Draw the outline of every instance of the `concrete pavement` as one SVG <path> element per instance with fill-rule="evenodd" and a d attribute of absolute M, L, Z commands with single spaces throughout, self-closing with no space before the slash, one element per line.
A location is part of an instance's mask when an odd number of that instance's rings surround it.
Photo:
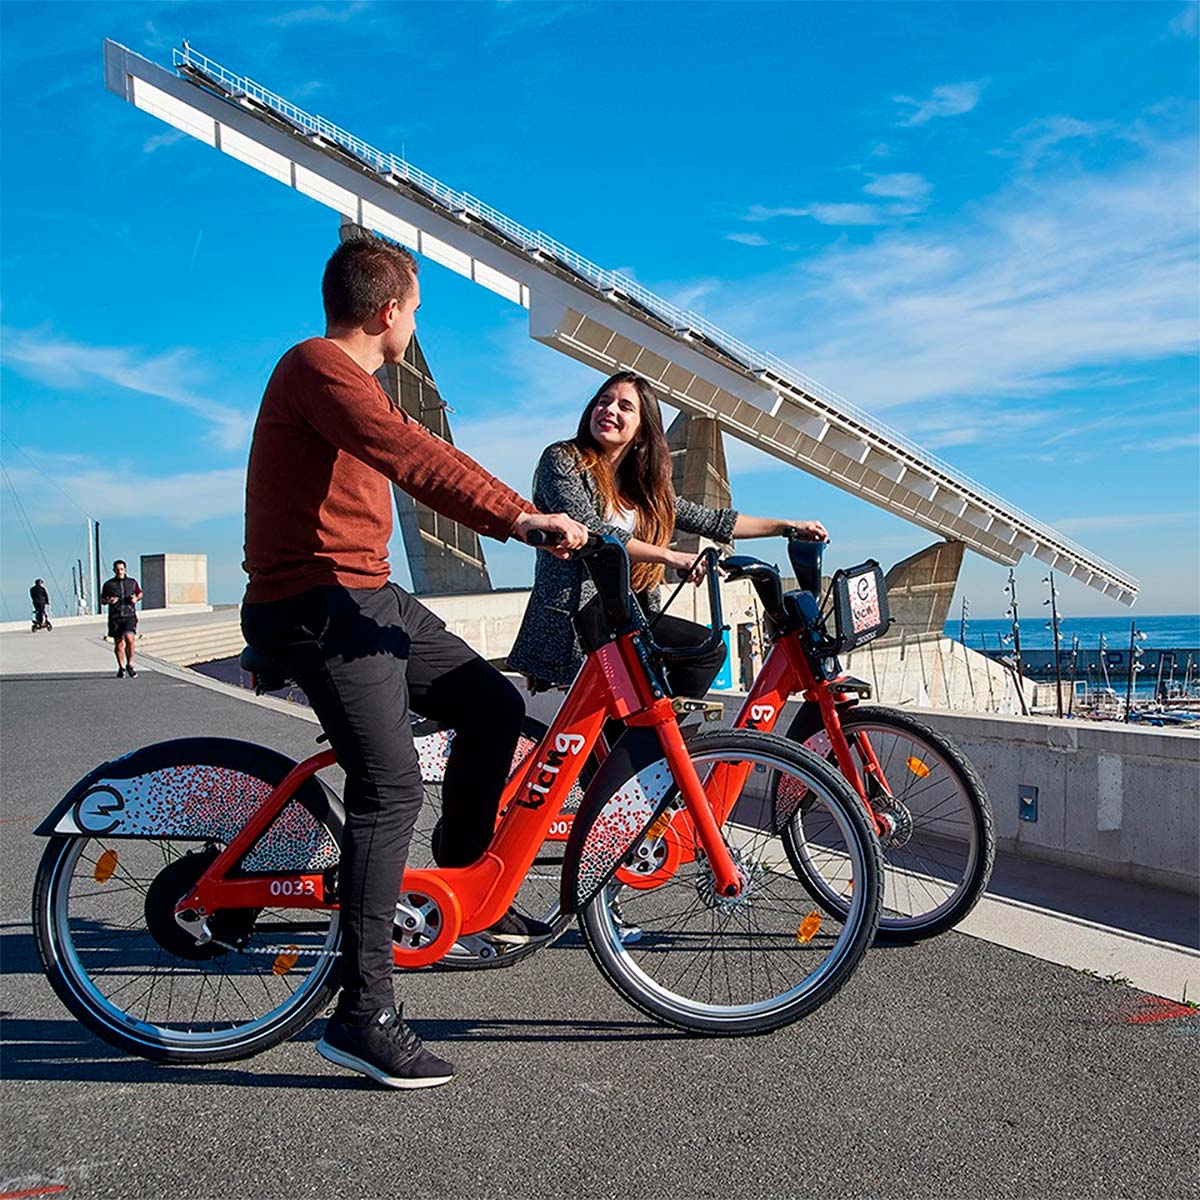
<path fill-rule="evenodd" d="M 423 972 L 397 981 L 420 1033 L 461 1068 L 454 1084 L 429 1093 L 389 1094 L 334 1069 L 314 1053 L 320 1020 L 289 1044 L 245 1062 L 202 1068 L 163 1068 L 124 1057 L 87 1034 L 60 1004 L 40 974 L 29 925 L 29 895 L 41 845 L 28 831 L 85 768 L 146 741 L 201 732 L 260 740 L 299 758 L 313 748 L 312 723 L 158 671 L 117 682 L 106 671 L 92 676 L 6 678 L 2 685 L 0 976 L 3 982 L 1 1195 L 264 1197 L 348 1195 L 563 1196 L 1149 1197 L 1197 1195 L 1195 1083 L 1200 1020 L 1194 1010 L 958 933 L 903 950 L 875 950 L 836 1000 L 805 1021 L 768 1037 L 723 1041 L 683 1038 L 644 1019 L 609 990 L 573 936 L 514 969 L 471 974 Z"/>

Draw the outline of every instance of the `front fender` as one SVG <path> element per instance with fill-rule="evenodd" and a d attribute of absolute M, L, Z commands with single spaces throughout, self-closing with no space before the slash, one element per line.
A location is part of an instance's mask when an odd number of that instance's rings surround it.
<path fill-rule="evenodd" d="M 98 766 L 74 785 L 35 831 L 36 836 L 129 838 L 210 841 L 227 844 L 295 764 L 288 756 L 254 744 L 222 738 L 188 738 L 154 744 Z M 338 863 L 345 815 L 340 801 L 323 781 L 314 776 L 306 780 L 241 863 L 242 871 L 320 871 Z"/>
<path fill-rule="evenodd" d="M 608 881 L 643 836 L 650 825 L 676 793 L 676 785 L 657 735 L 650 727 L 631 727 L 620 737 L 589 784 L 571 830 L 564 857 L 560 909 L 567 914 L 583 909 Z"/>

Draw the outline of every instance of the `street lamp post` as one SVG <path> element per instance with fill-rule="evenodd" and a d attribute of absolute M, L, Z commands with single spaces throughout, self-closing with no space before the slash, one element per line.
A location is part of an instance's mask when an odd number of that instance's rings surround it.
<path fill-rule="evenodd" d="M 1061 692 L 1062 677 L 1059 656 L 1060 648 L 1059 619 L 1056 603 L 1056 592 L 1052 570 L 1042 582 L 1049 584 L 1050 596 L 1043 604 L 1050 604 L 1052 611 L 1052 618 L 1050 624 L 1053 634 L 1055 676 L 1056 682 L 1056 711 L 1059 718 L 1063 717 L 1063 710 Z"/>

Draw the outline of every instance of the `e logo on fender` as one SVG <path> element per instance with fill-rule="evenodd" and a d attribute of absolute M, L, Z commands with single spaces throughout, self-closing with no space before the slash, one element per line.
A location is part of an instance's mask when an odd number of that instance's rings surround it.
<path fill-rule="evenodd" d="M 82 831 L 97 835 L 108 834 L 121 823 L 119 815 L 125 809 L 125 802 L 122 796 L 109 785 L 102 785 L 89 790 L 75 805 L 75 822 Z"/>

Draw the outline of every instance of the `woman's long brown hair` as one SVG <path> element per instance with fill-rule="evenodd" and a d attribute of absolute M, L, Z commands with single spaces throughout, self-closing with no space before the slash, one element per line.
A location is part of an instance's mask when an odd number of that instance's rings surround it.
<path fill-rule="evenodd" d="M 572 443 L 578 452 L 582 466 L 592 474 L 604 510 L 631 509 L 635 512 L 634 537 L 658 546 L 668 546 L 674 533 L 675 507 L 671 462 L 658 400 L 650 383 L 635 372 L 623 371 L 610 376 L 600 387 L 585 407 Z M 622 382 L 632 384 L 638 392 L 640 407 L 640 428 L 614 475 L 591 431 L 592 413 L 601 396 L 611 387 Z M 662 564 L 639 563 L 633 565 L 631 582 L 636 593 L 661 584 L 665 574 Z"/>

